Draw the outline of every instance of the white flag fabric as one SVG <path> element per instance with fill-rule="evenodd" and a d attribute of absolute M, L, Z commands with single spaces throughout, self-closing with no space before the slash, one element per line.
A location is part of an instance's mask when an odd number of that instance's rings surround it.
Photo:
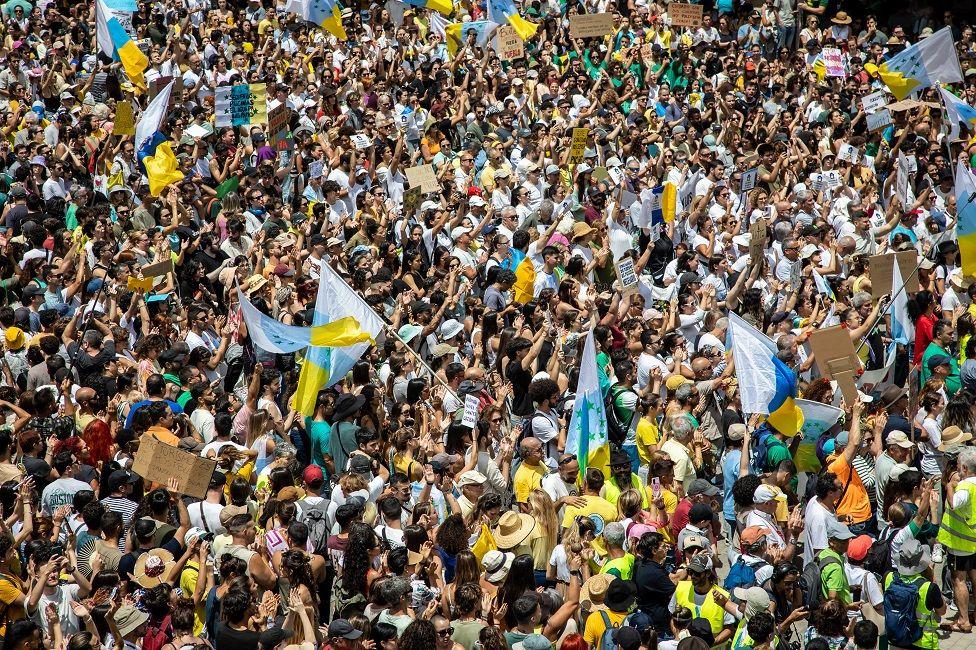
<path fill-rule="evenodd" d="M 349 286 L 327 263 L 323 262 L 321 268 L 321 275 L 313 319 L 313 326 L 322 325 L 350 316 L 357 320 L 361 329 L 369 334 L 374 340 L 378 340 L 384 329 L 384 322 L 372 309 L 368 308 Z M 328 386 L 341 381 L 371 344 L 367 342 L 344 347 L 331 348 L 329 363 L 330 376 Z"/>
<path fill-rule="evenodd" d="M 944 88 L 940 86 L 939 89 L 946 111 L 946 120 L 949 125 L 949 131 L 948 136 L 949 140 L 958 140 L 961 132 L 960 123 L 964 123 L 970 131 L 976 130 L 976 109 Z"/>
<path fill-rule="evenodd" d="M 777 391 L 775 374 L 772 367 L 771 357 L 775 356 L 777 351 L 775 343 L 744 320 L 736 312 L 729 311 L 729 328 L 732 345 L 732 351 L 739 388 L 741 403 L 743 412 L 768 414 L 769 406 Z"/>
<path fill-rule="evenodd" d="M 904 284 L 899 265 L 894 262 L 892 273 L 892 286 L 891 291 L 892 301 L 888 309 L 892 319 L 892 337 L 895 343 L 906 345 L 915 338 L 914 326 L 909 317 L 908 310 L 908 293 L 904 288 Z"/>
<path fill-rule="evenodd" d="M 140 150 L 151 140 L 162 124 L 168 111 L 168 106 L 173 84 L 171 80 L 153 99 L 140 117 L 135 130 L 135 145 L 136 151 Z"/>
<path fill-rule="evenodd" d="M 592 330 L 587 333 L 582 356 L 580 362 L 580 371 L 572 414 L 567 433 L 566 451 L 577 455 L 581 473 L 585 472 L 586 466 L 602 467 L 609 462 L 609 448 L 606 413 L 598 375 L 594 338 Z"/>

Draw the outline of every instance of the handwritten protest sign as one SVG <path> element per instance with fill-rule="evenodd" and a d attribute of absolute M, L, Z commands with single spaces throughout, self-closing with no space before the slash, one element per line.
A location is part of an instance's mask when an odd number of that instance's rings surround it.
<path fill-rule="evenodd" d="M 885 107 L 887 100 L 884 90 L 880 90 L 865 96 L 861 100 L 862 108 L 866 114 L 870 115 Z"/>
<path fill-rule="evenodd" d="M 271 147 L 277 149 L 279 144 L 288 134 L 288 129 L 292 111 L 285 103 L 275 100 L 271 100 L 267 102 L 268 116 L 268 122 L 267 126 L 268 138 L 268 142 Z"/>
<path fill-rule="evenodd" d="M 113 131 L 113 135 L 120 135 L 135 136 L 135 128 L 134 117 L 131 103 L 127 100 L 123 100 L 116 103 L 116 110 Z"/>
<path fill-rule="evenodd" d="M 866 119 L 868 130 L 872 132 L 885 128 L 893 122 L 890 112 L 887 108 L 877 110 L 876 112 L 866 115 Z"/>
<path fill-rule="evenodd" d="M 266 84 L 238 84 L 230 86 L 219 86 L 215 92 L 215 125 L 218 127 L 268 123 Z"/>
<path fill-rule="evenodd" d="M 609 13 L 601 13 L 599 14 L 583 14 L 570 17 L 570 34 L 572 38 L 577 38 L 598 37 L 607 35 L 613 33 L 613 16 Z"/>
<path fill-rule="evenodd" d="M 702 23 L 703 10 L 703 6 L 699 4 L 692 4 L 671 2 L 667 8 L 667 13 L 670 19 L 672 26 L 683 27 L 700 27 Z"/>
<path fill-rule="evenodd" d="M 868 260 L 872 287 L 872 298 L 877 299 L 891 292 L 894 261 L 897 259 L 898 267 L 904 283 L 906 292 L 911 293 L 917 292 L 920 287 L 919 279 L 917 274 L 918 254 L 913 250 L 871 256 Z"/>
<path fill-rule="evenodd" d="M 843 55 L 840 49 L 836 48 L 823 48 L 822 52 L 826 70 L 827 77 L 846 77 L 846 66 L 843 59 Z"/>
<path fill-rule="evenodd" d="M 570 156 L 569 161 L 570 165 L 576 165 L 582 162 L 586 147 L 586 143 L 589 132 L 589 128 L 574 128 L 572 134 L 572 139 Z"/>
<path fill-rule="evenodd" d="M 440 187 L 432 165 L 427 164 L 409 168 L 404 172 L 409 183 L 410 187 L 420 187 L 423 193 L 430 193 L 439 191 Z"/>
<path fill-rule="evenodd" d="M 140 438 L 139 447 L 133 460 L 132 471 L 148 481 L 165 485 L 171 476 L 177 478 L 179 482 L 178 492 L 199 499 L 204 499 L 217 462 L 163 443 L 151 435 L 145 435 Z"/>
<path fill-rule="evenodd" d="M 511 61 L 525 57 L 524 43 L 517 33 L 514 28 L 508 25 L 503 25 L 498 28 L 495 37 L 495 50 L 499 57 L 503 61 Z"/>

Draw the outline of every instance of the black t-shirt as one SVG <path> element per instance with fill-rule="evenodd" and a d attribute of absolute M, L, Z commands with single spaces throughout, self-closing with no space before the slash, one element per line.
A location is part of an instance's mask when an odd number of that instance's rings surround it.
<path fill-rule="evenodd" d="M 513 411 L 515 415 L 526 417 L 534 411 L 534 406 L 528 390 L 534 374 L 523 369 L 521 363 L 513 359 L 506 368 L 507 379 L 512 383 L 514 400 Z"/>
<path fill-rule="evenodd" d="M 217 648 L 234 648 L 234 650 L 257 650 L 261 648 L 272 648 L 285 639 L 291 636 L 293 632 L 276 627 L 259 632 L 233 629 L 223 622 L 219 622 L 216 626 L 216 641 L 214 645 Z"/>
<path fill-rule="evenodd" d="M 676 588 L 664 567 L 656 563 L 639 560 L 635 566 L 633 578 L 637 586 L 637 607 L 649 616 L 655 629 L 660 633 L 670 633 L 670 614 L 668 610 L 670 599 Z"/>

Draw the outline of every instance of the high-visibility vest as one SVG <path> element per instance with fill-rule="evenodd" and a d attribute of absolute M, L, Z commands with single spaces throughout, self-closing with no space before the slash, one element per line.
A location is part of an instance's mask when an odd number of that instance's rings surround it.
<path fill-rule="evenodd" d="M 963 554 L 971 554 L 976 553 L 976 484 L 970 481 L 965 481 L 958 484 L 957 490 L 965 490 L 969 496 L 968 502 L 965 506 L 966 513 L 947 506 L 944 513 L 938 534 L 938 541 L 948 548 Z"/>
<path fill-rule="evenodd" d="M 675 593 L 676 605 L 686 607 L 693 613 L 693 618 L 704 618 L 709 621 L 713 634 L 717 636 L 724 628 L 725 609 L 715 602 L 713 594 L 717 591 L 729 599 L 728 592 L 717 586 L 713 586 L 701 606 L 696 605 L 694 597 L 694 586 L 690 580 L 678 582 Z"/>

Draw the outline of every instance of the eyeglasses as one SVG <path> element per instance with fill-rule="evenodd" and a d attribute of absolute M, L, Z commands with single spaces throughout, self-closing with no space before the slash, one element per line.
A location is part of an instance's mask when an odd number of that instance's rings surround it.
<path fill-rule="evenodd" d="M 500 418 L 492 418 L 490 421 L 491 424 L 500 424 L 502 421 L 502 419 Z"/>
<path fill-rule="evenodd" d="M 454 633 L 454 629 L 453 627 L 449 627 L 443 630 L 438 630 L 437 633 L 440 636 L 445 637 L 449 637 Z"/>
<path fill-rule="evenodd" d="M 564 466 L 569 464 L 577 460 L 577 456 L 574 454 L 570 454 L 558 461 L 558 466 Z"/>

